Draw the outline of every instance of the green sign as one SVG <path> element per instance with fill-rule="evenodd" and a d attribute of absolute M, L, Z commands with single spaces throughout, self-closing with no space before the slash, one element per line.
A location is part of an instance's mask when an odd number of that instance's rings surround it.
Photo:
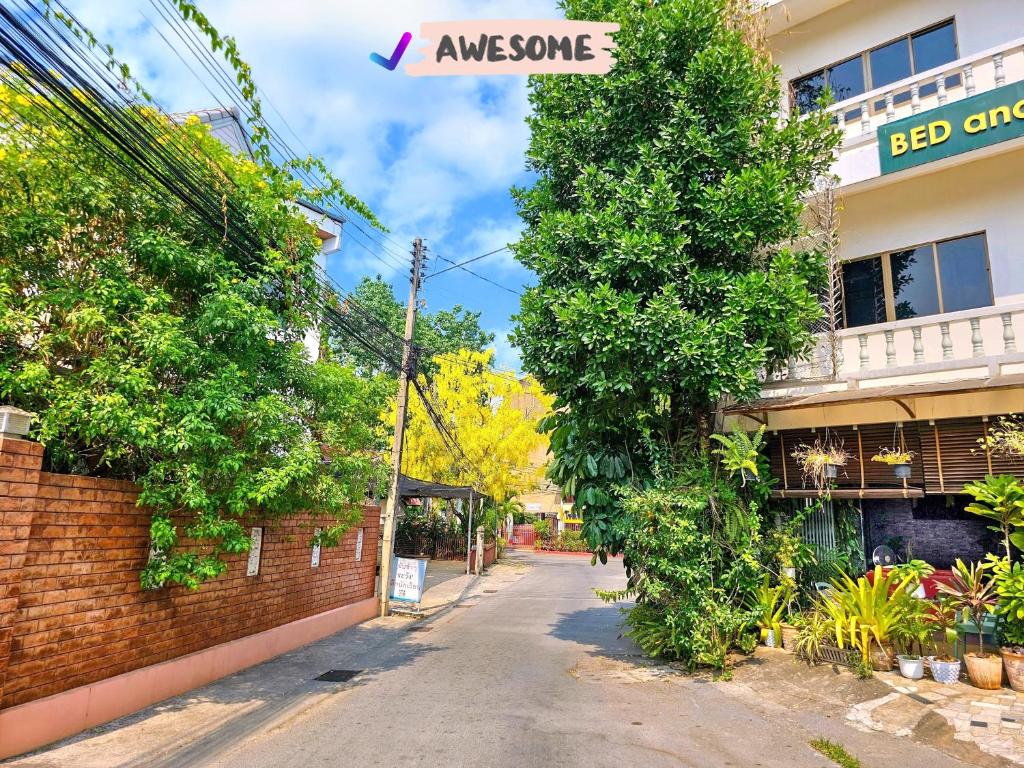
<path fill-rule="evenodd" d="M 1017 82 L 881 126 L 877 130 L 881 171 L 883 175 L 1016 138 L 1024 135 L 1024 82 Z"/>

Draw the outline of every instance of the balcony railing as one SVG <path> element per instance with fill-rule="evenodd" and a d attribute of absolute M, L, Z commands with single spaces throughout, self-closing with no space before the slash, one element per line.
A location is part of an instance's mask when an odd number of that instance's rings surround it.
<path fill-rule="evenodd" d="M 783 394 L 780 390 L 813 386 L 826 389 L 839 382 L 861 386 L 903 382 L 912 383 L 922 380 L 956 380 L 994 375 L 1024 368 L 1024 344 L 1018 345 L 1018 331 L 1024 332 L 1024 303 L 990 307 L 849 329 L 821 335 L 818 344 L 805 360 L 790 360 L 789 368 L 767 384 L 768 394 Z"/>
<path fill-rule="evenodd" d="M 873 136 L 880 125 L 1024 79 L 1024 37 L 958 60 L 837 103 L 829 107 L 828 111 L 834 113 L 846 143 L 855 143 L 862 137 Z"/>

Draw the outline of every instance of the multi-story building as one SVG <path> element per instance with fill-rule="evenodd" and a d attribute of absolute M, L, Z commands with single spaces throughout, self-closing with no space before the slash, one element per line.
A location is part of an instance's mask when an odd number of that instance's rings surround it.
<path fill-rule="evenodd" d="M 1024 412 L 1024 69 L 1024 3 L 1014 0 L 767 0 L 768 42 L 787 85 L 785 110 L 816 110 L 827 86 L 834 100 L 828 109 L 843 137 L 834 162 L 835 183 L 811 201 L 811 217 L 835 231 L 833 292 L 825 299 L 835 310 L 811 354 L 765 384 L 759 401 L 726 410 L 748 429 L 766 424 L 777 497 L 817 497 L 791 453 L 800 444 L 842 444 L 851 457 L 835 482 L 832 499 L 849 499 L 861 510 L 865 548 L 888 542 L 944 566 L 955 556 L 979 558 L 988 545 L 984 523 L 964 511 L 963 484 L 992 472 L 1024 473 L 1024 467 L 988 451 L 979 442 L 1001 415 Z M 902 446 L 915 452 L 910 479 L 898 480 L 890 467 L 870 460 L 881 448 Z"/>

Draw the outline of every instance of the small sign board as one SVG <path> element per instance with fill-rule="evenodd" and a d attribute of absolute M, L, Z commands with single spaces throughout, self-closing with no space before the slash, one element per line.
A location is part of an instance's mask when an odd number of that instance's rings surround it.
<path fill-rule="evenodd" d="M 393 558 L 389 599 L 407 603 L 419 603 L 421 599 L 423 590 L 427 563 L 427 559 L 399 558 Z"/>
<path fill-rule="evenodd" d="M 316 538 L 316 543 L 312 546 L 311 567 L 315 568 L 320 565 L 321 553 L 321 545 L 318 538 L 322 532 L 322 528 L 314 528 L 314 535 Z"/>
<path fill-rule="evenodd" d="M 358 530 L 357 535 L 355 551 L 355 560 L 360 562 L 362 558 L 364 535 L 364 528 L 360 527 Z"/>
<path fill-rule="evenodd" d="M 251 530 L 251 537 L 246 576 L 254 576 L 259 573 L 262 543 L 263 527 L 253 527 Z"/>

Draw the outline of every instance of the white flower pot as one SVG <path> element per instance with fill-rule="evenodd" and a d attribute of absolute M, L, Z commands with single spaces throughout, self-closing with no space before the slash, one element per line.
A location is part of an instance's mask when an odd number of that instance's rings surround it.
<path fill-rule="evenodd" d="M 897 656 L 901 674 L 906 678 L 913 680 L 917 680 L 923 678 L 924 672 L 924 661 L 922 657 L 912 658 L 902 655 Z"/>
<path fill-rule="evenodd" d="M 951 662 L 938 661 L 933 655 L 928 657 L 930 671 L 934 680 L 942 684 L 951 685 L 958 683 L 960 674 L 961 662 L 958 660 Z"/>
<path fill-rule="evenodd" d="M 765 638 L 765 643 L 766 647 L 774 648 L 777 647 L 776 639 L 774 630 L 770 629 L 766 631 Z"/>

